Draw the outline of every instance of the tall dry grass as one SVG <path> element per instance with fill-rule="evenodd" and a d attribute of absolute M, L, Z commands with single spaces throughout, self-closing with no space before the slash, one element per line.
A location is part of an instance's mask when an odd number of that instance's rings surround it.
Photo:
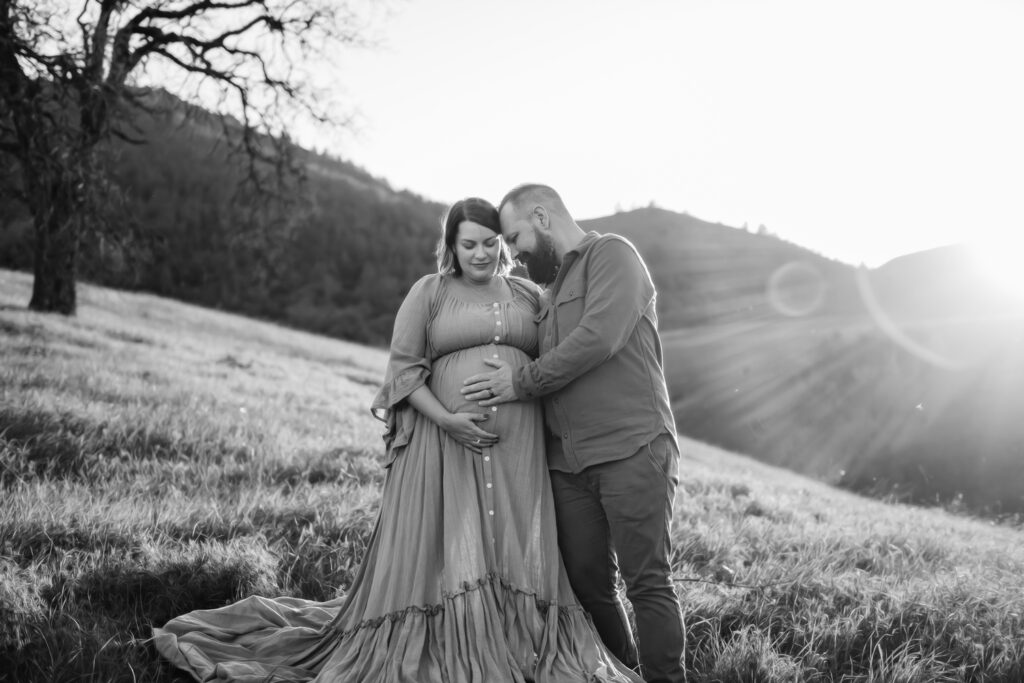
<path fill-rule="evenodd" d="M 384 368 L 384 352 L 153 297 L 82 286 L 80 313 L 71 319 L 24 311 L 30 288 L 28 275 L 0 272 L 0 681 L 185 681 L 158 659 L 147 641 L 151 627 L 187 610 L 215 607 L 254 593 L 326 599 L 346 590 L 372 528 L 381 481 L 379 425 L 366 410 Z M 677 498 L 674 565 L 686 624 L 686 654 L 690 681 L 1024 681 L 1024 551 L 1020 531 L 950 514 L 865 500 L 764 464 L 692 442 L 684 442 L 683 479 Z"/>

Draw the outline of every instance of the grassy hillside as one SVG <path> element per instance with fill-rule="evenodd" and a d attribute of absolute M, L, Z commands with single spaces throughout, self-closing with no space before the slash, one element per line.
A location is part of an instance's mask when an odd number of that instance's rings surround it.
<path fill-rule="evenodd" d="M 346 588 L 371 530 L 381 483 L 379 425 L 365 410 L 382 375 L 384 352 L 165 300 L 82 285 L 78 318 L 45 317 L 23 310 L 31 281 L 24 275 L 0 270 L 0 590 L 0 680 L 184 681 L 157 660 L 146 639 L 151 627 L 185 610 L 217 606 L 253 593 L 327 598 Z M 866 500 L 738 455 L 685 440 L 682 483 L 677 499 L 674 567 L 686 625 L 689 681 L 1017 681 L 1024 678 L 1024 550 L 1019 530 L 933 511 Z"/>

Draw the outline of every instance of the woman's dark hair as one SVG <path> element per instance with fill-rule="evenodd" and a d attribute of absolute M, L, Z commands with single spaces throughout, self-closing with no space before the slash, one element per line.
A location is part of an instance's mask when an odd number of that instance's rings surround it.
<path fill-rule="evenodd" d="M 436 249 L 438 271 L 443 274 L 462 275 L 462 269 L 455 254 L 455 244 L 460 224 L 464 221 L 471 221 L 492 230 L 500 237 L 501 231 L 498 211 L 489 201 L 480 198 L 470 197 L 456 202 L 449 208 L 442 222 L 443 232 Z M 512 260 L 506 244 L 501 240 L 496 275 L 506 275 L 511 270 Z"/>

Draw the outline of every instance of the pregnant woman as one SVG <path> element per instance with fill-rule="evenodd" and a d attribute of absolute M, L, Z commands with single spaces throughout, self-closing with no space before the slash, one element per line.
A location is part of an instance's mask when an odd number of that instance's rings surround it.
<path fill-rule="evenodd" d="M 378 518 L 365 558 L 347 595 L 322 604 L 293 598 L 250 597 L 227 607 L 189 613 L 154 631 L 156 647 L 164 656 L 202 681 L 227 680 L 495 683 L 590 681 L 637 682 L 642 679 L 608 653 L 572 592 L 558 553 L 553 504 L 544 452 L 541 407 L 535 402 L 510 402 L 483 412 L 459 392 L 466 377 L 489 369 L 484 359 L 499 359 L 517 367 L 537 355 L 538 290 L 531 282 L 507 275 L 511 261 L 502 242 L 497 210 L 483 199 L 468 198 L 449 208 L 438 250 L 439 272 L 418 280 L 397 313 L 385 382 L 373 404 L 387 422 L 388 471 Z"/>

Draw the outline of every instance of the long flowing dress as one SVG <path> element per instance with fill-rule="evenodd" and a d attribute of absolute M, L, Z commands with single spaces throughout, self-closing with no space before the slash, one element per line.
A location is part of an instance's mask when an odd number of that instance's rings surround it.
<path fill-rule="evenodd" d="M 467 449 L 410 406 L 405 398 L 425 384 L 450 412 L 481 411 L 459 393 L 463 378 L 490 369 L 483 359 L 497 358 L 516 366 L 529 361 L 537 352 L 537 293 L 532 283 L 509 277 L 500 301 L 468 301 L 449 276 L 435 275 L 417 281 L 398 312 L 385 382 L 373 405 L 387 411 L 389 465 L 379 515 L 363 561 L 347 594 L 329 602 L 253 596 L 219 609 L 197 611 L 175 618 L 153 634 L 159 653 L 201 681 L 327 681 L 371 683 L 563 683 L 571 681 L 639 682 L 643 680 L 613 657 L 601 643 L 590 620 L 573 595 L 558 553 L 552 497 L 544 455 L 541 410 L 536 402 L 512 402 L 494 407 L 481 427 L 500 436 L 497 443 L 478 454 Z"/>

